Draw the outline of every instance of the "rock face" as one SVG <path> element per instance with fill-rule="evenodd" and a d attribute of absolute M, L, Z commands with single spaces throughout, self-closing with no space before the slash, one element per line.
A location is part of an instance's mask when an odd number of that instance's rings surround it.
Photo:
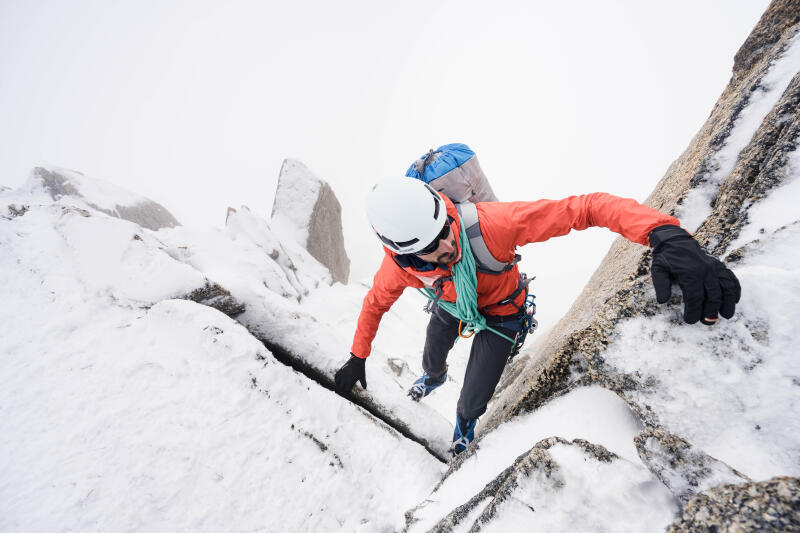
<path fill-rule="evenodd" d="M 571 309 L 540 343 L 536 353 L 516 359 L 508 368 L 483 421 L 483 434 L 580 386 L 598 384 L 622 396 L 645 427 L 635 442 L 642 460 L 681 503 L 700 501 L 692 498 L 701 492 L 716 501 L 715 524 L 764 523 L 751 521 L 750 510 L 742 511 L 743 491 L 753 490 L 760 494 L 777 494 L 777 485 L 751 484 L 748 476 L 758 479 L 773 476 L 759 474 L 777 466 L 763 464 L 757 475 L 739 472 L 719 456 L 738 457 L 731 449 L 748 444 L 736 440 L 770 443 L 772 456 L 796 457 L 800 444 L 791 432 L 794 422 L 788 413 L 769 415 L 777 440 L 764 437 L 759 417 L 768 415 L 747 405 L 757 390 L 786 387 L 787 398 L 798 384 L 775 377 L 795 374 L 790 362 L 783 362 L 776 344 L 781 336 L 761 317 L 743 312 L 713 329 L 683 325 L 679 317 L 683 305 L 677 290 L 666 307 L 656 304 L 649 275 L 650 249 L 618 238 Z M 736 56 L 732 77 L 707 121 L 684 152 L 670 167 L 646 202 L 660 211 L 676 215 L 706 250 L 735 268 L 743 265 L 756 269 L 772 267 L 756 260 L 770 248 L 793 242 L 798 231 L 798 217 L 788 214 L 782 227 L 758 227 L 750 223 L 766 208 L 761 205 L 773 191 L 796 177 L 800 162 L 797 149 L 800 133 L 800 0 L 777 0 L 772 3 Z M 658 349 L 673 342 L 682 349 L 652 374 L 643 369 L 657 367 L 656 361 L 639 367 L 624 360 L 633 353 Z M 704 388 L 715 375 L 738 379 L 738 387 L 723 388 L 727 397 L 703 398 Z M 770 502 L 755 505 L 777 516 L 792 505 L 763 496 Z M 739 404 L 740 417 L 714 413 L 713 409 Z M 796 503 L 796 481 L 782 480 L 783 493 L 791 489 Z M 707 490 L 721 483 L 737 483 L 740 488 Z M 767 363 L 773 369 L 761 376 L 758 369 Z M 789 470 L 798 466 L 785 459 L 781 466 Z M 722 432 L 732 441 L 716 445 Z M 639 345 L 625 341 L 630 338 L 648 341 Z"/>
<path fill-rule="evenodd" d="M 500 384 L 502 392 L 488 417 L 493 425 L 519 412 L 535 408 L 555 390 L 564 389 L 587 373 L 595 380 L 618 380 L 611 388 L 624 387 L 617 376 L 600 376 L 597 357 L 603 352 L 616 323 L 628 317 L 653 315 L 658 311 L 649 289 L 650 250 L 619 238 L 613 244 L 604 260 L 570 310 L 546 338 L 539 357 L 534 360 L 520 359 L 510 374 L 521 378 Z M 765 89 L 760 85 L 771 65 L 796 39 L 800 1 L 774 1 L 737 55 L 734 74 L 707 121 L 685 152 L 670 167 L 646 203 L 663 212 L 679 215 L 682 206 L 702 184 L 707 183 L 720 165 L 717 156 L 753 95 Z M 800 100 L 800 77 L 795 75 L 777 103 L 767 114 L 750 141 L 741 151 L 734 167 L 708 200 L 708 213 L 694 236 L 716 255 L 722 254 L 737 235 L 747 218 L 747 212 L 769 191 L 781 182 L 787 171 L 787 154 L 796 149 L 800 123 L 797 111 Z"/>
<path fill-rule="evenodd" d="M 171 213 L 159 204 L 147 198 L 131 193 L 104 181 L 86 177 L 78 172 L 65 169 L 35 167 L 32 172 L 28 182 L 28 187 L 40 187 L 56 201 L 63 197 L 68 196 L 82 199 L 92 208 L 112 216 L 133 222 L 145 228 L 153 230 L 179 226 L 180 224 Z"/>
<path fill-rule="evenodd" d="M 325 181 L 313 175 L 302 162 L 286 158 L 281 169 L 272 212 L 272 221 L 290 231 L 298 242 L 307 249 L 310 254 L 329 269 L 335 282 L 348 283 L 350 261 L 345 251 L 341 217 L 341 207 L 333 191 Z"/>
<path fill-rule="evenodd" d="M 682 516 L 667 529 L 667 533 L 695 533 L 699 532 L 738 533 L 770 531 L 777 532 L 800 531 L 800 479 L 789 477 L 776 477 L 771 480 L 755 483 L 732 485 L 722 485 L 700 494 L 695 495 L 685 507 Z"/>
<path fill-rule="evenodd" d="M 609 343 L 617 323 L 630 317 L 655 315 L 659 311 L 650 288 L 649 266 L 650 250 L 620 238 L 614 242 L 604 260 L 570 310 L 549 334 L 536 358 L 517 360 L 509 375 L 514 381 L 504 380 L 487 419 L 493 427 L 518 413 L 536 408 L 555 393 L 581 382 L 600 382 L 623 393 L 640 385 L 633 376 L 615 374 L 603 366 L 602 354 Z M 730 135 L 751 98 L 766 90 L 762 85 L 771 65 L 792 45 L 796 45 L 800 1 L 777 1 L 772 4 L 738 54 L 735 73 L 708 120 L 687 149 L 670 167 L 646 203 L 660 211 L 679 215 L 683 204 L 693 196 L 703 196 L 702 185 L 707 185 L 720 166 L 719 151 L 728 144 Z M 721 255 L 738 234 L 747 219 L 748 211 L 786 176 L 788 161 L 787 154 L 796 149 L 800 123 L 797 111 L 800 100 L 800 76 L 794 75 L 789 84 L 759 123 L 754 134 L 735 158 L 735 165 L 712 192 L 706 204 L 708 211 L 694 236 L 713 253 Z M 647 410 L 639 406 L 640 415 L 648 422 Z M 740 255 L 734 253 L 728 259 L 735 262 Z"/>

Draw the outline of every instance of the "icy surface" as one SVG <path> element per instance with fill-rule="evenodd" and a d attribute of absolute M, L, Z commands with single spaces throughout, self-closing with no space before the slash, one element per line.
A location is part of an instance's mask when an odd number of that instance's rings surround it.
<path fill-rule="evenodd" d="M 782 56 L 775 61 L 761 81 L 757 90 L 752 92 L 748 103 L 734 123 L 733 128 L 723 146 L 709 161 L 710 172 L 705 176 L 703 181 L 689 192 L 675 215 L 687 231 L 694 233 L 700 225 L 711 213 L 713 200 L 716 196 L 718 189 L 734 168 L 739 154 L 748 144 L 766 116 L 773 108 L 788 86 L 794 76 L 800 69 L 800 32 L 789 41 Z"/>

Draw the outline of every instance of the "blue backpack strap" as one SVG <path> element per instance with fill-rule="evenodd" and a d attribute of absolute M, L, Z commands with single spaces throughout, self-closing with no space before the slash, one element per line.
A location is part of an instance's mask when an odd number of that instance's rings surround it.
<path fill-rule="evenodd" d="M 464 225 L 475 260 L 477 271 L 496 275 L 512 269 L 515 264 L 519 261 L 520 256 L 516 254 L 513 261 L 509 263 L 498 261 L 490 252 L 481 233 L 477 210 L 475 204 L 468 202 L 455 204 L 461 219 L 461 223 Z"/>

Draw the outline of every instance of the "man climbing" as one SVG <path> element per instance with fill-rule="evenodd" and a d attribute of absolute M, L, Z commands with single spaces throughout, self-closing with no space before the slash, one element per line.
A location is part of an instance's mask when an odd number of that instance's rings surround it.
<path fill-rule="evenodd" d="M 683 293 L 685 322 L 714 324 L 720 315 L 731 319 L 741 292 L 737 278 L 718 260 L 708 255 L 676 219 L 634 201 L 599 192 L 552 201 L 476 202 L 477 224 L 465 223 L 463 209 L 422 181 L 405 177 L 383 181 L 374 187 L 367 198 L 367 216 L 386 253 L 360 311 L 350 359 L 335 373 L 336 392 L 347 395 L 358 380 L 366 389 L 365 363 L 382 317 L 407 287 L 428 288 L 435 291 L 437 301 L 432 305 L 423 354 L 423 376 L 412 386 L 408 396 L 417 401 L 445 382 L 447 369 L 446 358 L 464 324 L 442 308 L 460 298 L 471 299 L 480 314 L 457 406 L 456 422 L 451 450 L 454 455 L 464 450 L 473 439 L 478 417 L 483 414 L 501 376 L 523 315 L 527 291 L 516 264 L 515 248 L 590 227 L 603 226 L 634 242 L 653 247 L 652 276 L 659 304 L 669 299 L 672 281 L 677 282 Z M 475 265 L 478 252 L 469 243 L 483 244 L 500 268 L 490 271 L 479 267 L 473 275 L 473 288 L 464 282 L 463 265 Z"/>

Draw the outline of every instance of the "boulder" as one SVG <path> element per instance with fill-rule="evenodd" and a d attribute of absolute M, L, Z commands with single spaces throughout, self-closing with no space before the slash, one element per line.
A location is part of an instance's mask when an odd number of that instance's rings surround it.
<path fill-rule="evenodd" d="M 312 256 L 329 269 L 334 282 L 348 283 L 350 262 L 345 250 L 341 216 L 341 206 L 332 189 L 325 181 L 317 177 L 301 162 L 293 159 L 286 159 L 281 168 L 271 216 L 275 227 L 292 235 L 297 242 L 307 249 Z"/>
<path fill-rule="evenodd" d="M 82 200 L 90 207 L 114 217 L 130 221 L 148 229 L 155 230 L 181 225 L 170 212 L 159 204 L 145 197 L 133 193 L 100 179 L 90 178 L 79 172 L 66 169 L 56 168 L 34 167 L 26 185 L 30 189 L 41 189 L 55 201 L 68 197 Z"/>

